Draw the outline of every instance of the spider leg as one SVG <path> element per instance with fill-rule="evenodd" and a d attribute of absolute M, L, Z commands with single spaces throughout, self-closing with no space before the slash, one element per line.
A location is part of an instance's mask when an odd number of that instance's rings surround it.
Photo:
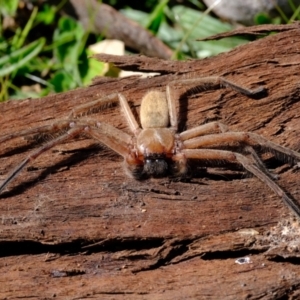
<path fill-rule="evenodd" d="M 93 120 L 84 120 L 75 125 L 84 128 L 84 134 L 91 138 L 92 138 L 107 146 L 117 153 L 125 158 L 129 154 L 128 145 L 132 145 L 132 137 L 124 132 L 108 124 Z"/>
<path fill-rule="evenodd" d="M 284 154 L 287 158 L 291 158 L 295 160 L 300 161 L 300 153 L 299 153 L 288 148 L 284 147 L 272 142 L 261 136 L 257 134 L 249 132 L 226 132 L 219 134 L 211 134 L 194 138 L 187 140 L 183 141 L 183 146 L 187 149 L 191 149 L 207 147 L 214 146 L 227 145 L 231 143 L 236 143 L 236 142 L 252 146 L 258 145 L 265 149 L 276 152 L 274 154 Z"/>
<path fill-rule="evenodd" d="M 169 85 L 183 88 L 195 90 L 199 92 L 203 90 L 212 89 L 216 88 L 229 87 L 238 92 L 248 96 L 253 96 L 264 91 L 266 89 L 262 86 L 261 86 L 255 89 L 249 89 L 243 86 L 241 86 L 221 76 L 210 76 L 206 77 L 197 77 L 184 79 L 171 82 Z"/>
<path fill-rule="evenodd" d="M 127 100 L 124 95 L 118 93 L 114 93 L 84 104 L 77 107 L 72 110 L 67 119 L 58 121 L 52 124 L 29 129 L 22 130 L 18 132 L 8 134 L 0 137 L 0 143 L 2 143 L 15 138 L 37 134 L 46 133 L 53 133 L 61 131 L 64 128 L 68 128 L 69 124 L 74 120 L 79 117 L 85 114 L 87 115 L 97 111 L 104 107 L 116 102 L 119 102 L 125 114 L 126 119 L 129 125 L 131 130 L 136 134 L 139 132 L 140 128 L 130 108 Z"/>
<path fill-rule="evenodd" d="M 18 137 L 22 137 L 32 135 L 36 135 L 44 133 L 53 133 L 58 132 L 69 126 L 70 120 L 60 120 L 50 125 L 46 125 L 34 128 L 27 129 L 16 132 L 2 136 L 0 139 L 0 143 L 2 143 L 7 141 Z"/>
<path fill-rule="evenodd" d="M 69 119 L 76 118 L 80 117 L 84 115 L 88 115 L 98 111 L 108 106 L 113 103 L 119 102 L 118 93 L 113 93 L 106 96 L 102 97 L 101 97 L 93 101 L 88 102 L 78 106 L 72 109 L 69 115 Z"/>
<path fill-rule="evenodd" d="M 173 81 L 168 84 L 166 88 L 166 95 L 168 104 L 170 119 L 170 125 L 173 130 L 177 132 L 178 126 L 178 119 L 176 107 L 176 102 L 175 100 L 179 98 L 179 96 L 175 88 L 184 88 L 185 92 L 189 90 L 194 90 L 197 92 L 204 90 L 216 88 L 229 87 L 245 95 L 249 96 L 253 96 L 265 90 L 265 88 L 261 86 L 255 89 L 250 89 L 246 88 L 228 80 L 223 77 L 219 76 L 209 76 L 207 77 L 200 77 L 190 78 L 179 80 Z"/>
<path fill-rule="evenodd" d="M 295 215 L 300 218 L 300 209 L 298 205 L 269 177 L 262 171 L 256 163 L 252 161 L 248 158 L 238 153 L 223 150 L 205 149 L 183 149 L 182 154 L 188 159 L 207 160 L 223 160 L 240 163 L 243 167 L 254 175 L 258 178 L 263 182 L 268 185 L 270 189 L 274 191 L 278 196 L 282 198 L 284 202 Z M 176 154 L 174 158 L 176 160 Z"/>
<path fill-rule="evenodd" d="M 177 96 L 179 95 L 175 95 L 175 91 L 173 87 L 172 89 L 172 83 L 166 86 L 166 96 L 168 105 L 170 120 L 170 128 L 174 130 L 175 133 L 178 129 L 178 118 L 176 106 L 176 99 L 180 98 Z"/>
<path fill-rule="evenodd" d="M 132 138 L 127 134 L 116 128 L 108 124 L 99 122 L 95 120 L 89 119 L 83 120 L 71 120 L 58 122 L 50 126 L 55 128 L 60 126 L 60 130 L 64 129 L 69 128 L 69 130 L 63 134 L 52 140 L 46 143 L 36 150 L 32 151 L 7 177 L 0 185 L 0 192 L 18 175 L 27 164 L 33 161 L 38 157 L 45 152 L 58 145 L 68 140 L 70 140 L 82 134 L 83 134 L 95 139 L 104 144 L 125 158 L 129 153 L 127 146 L 132 143 Z"/>
<path fill-rule="evenodd" d="M 43 153 L 55 146 L 78 135 L 82 130 L 78 128 L 73 128 L 68 131 L 68 132 L 45 144 L 43 146 L 32 152 L 14 169 L 1 184 L 0 187 L 0 192 L 6 187 L 8 183 L 12 181 L 22 170 L 26 165 L 34 160 Z"/>
<path fill-rule="evenodd" d="M 219 77 L 220 83 L 220 87 L 225 86 L 225 87 L 229 87 L 245 95 L 249 96 L 253 96 L 262 92 L 266 89 L 262 86 L 259 87 L 254 89 L 249 89 L 245 87 L 243 87 L 231 81 L 230 81 L 223 77 Z"/>
<path fill-rule="evenodd" d="M 87 115 L 98 111 L 112 103 L 119 102 L 123 112 L 124 112 L 127 121 L 130 128 L 132 132 L 136 135 L 140 132 L 140 127 L 133 114 L 126 98 L 123 94 L 119 93 L 112 93 L 112 94 L 105 96 L 90 102 L 84 104 L 74 108 L 69 115 L 69 119 L 76 118 L 81 116 L 85 114 Z"/>
<path fill-rule="evenodd" d="M 195 137 L 203 136 L 216 131 L 219 132 L 223 133 L 228 131 L 229 130 L 227 126 L 220 122 L 216 121 L 212 122 L 210 122 L 184 131 L 180 133 L 179 134 L 181 141 L 183 141 L 191 139 Z"/>
<path fill-rule="evenodd" d="M 136 137 L 140 131 L 141 130 L 139 125 L 134 116 L 126 98 L 123 94 L 119 93 L 118 95 L 121 107 L 123 108 L 123 111 L 125 114 L 126 119 L 131 130 L 135 135 Z"/>
<path fill-rule="evenodd" d="M 72 110 L 67 119 L 55 122 L 55 123 L 34 128 L 27 129 L 17 132 L 8 134 L 0 137 L 0 143 L 2 143 L 15 138 L 20 137 L 38 134 L 45 133 L 53 133 L 58 132 L 65 128 L 67 128 L 72 120 L 77 118 L 85 114 L 87 115 L 94 112 L 99 110 L 104 107 L 108 106 L 110 104 L 120 101 L 118 93 L 114 93 L 76 107 Z"/>
<path fill-rule="evenodd" d="M 270 177 L 274 180 L 276 180 L 280 177 L 278 175 L 271 173 L 267 167 L 264 164 L 262 160 L 258 155 L 253 148 L 253 147 L 247 145 L 247 146 L 244 147 L 244 151 L 245 149 L 252 157 L 256 162 L 260 169 L 262 170 Z"/>
<path fill-rule="evenodd" d="M 181 141 L 183 141 L 208 134 L 213 132 L 216 131 L 220 133 L 228 132 L 229 130 L 227 126 L 220 122 L 216 121 L 212 122 L 201 125 L 191 129 L 189 129 L 179 134 Z M 278 179 L 278 176 L 271 173 L 266 167 L 261 159 L 252 147 L 248 145 L 246 145 L 245 147 L 244 145 L 244 150 L 248 152 L 256 161 L 260 168 L 264 170 L 268 175 L 269 176 L 274 179 Z"/>

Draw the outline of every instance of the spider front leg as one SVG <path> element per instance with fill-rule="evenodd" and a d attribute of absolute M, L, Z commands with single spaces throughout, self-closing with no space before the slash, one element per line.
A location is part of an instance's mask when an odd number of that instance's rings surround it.
<path fill-rule="evenodd" d="M 300 217 L 300 207 L 269 177 L 262 171 L 256 163 L 252 161 L 248 158 L 238 153 L 223 150 L 205 149 L 183 149 L 178 157 L 180 160 L 183 154 L 187 159 L 206 160 L 221 160 L 238 163 L 240 164 L 247 170 L 258 178 L 264 183 L 268 185 L 278 196 L 282 198 L 284 202 L 299 219 Z M 173 159 L 176 160 L 176 154 Z"/>
<path fill-rule="evenodd" d="M 79 117 L 85 114 L 87 115 L 96 112 L 106 106 L 113 103 L 119 102 L 122 111 L 125 115 L 125 117 L 130 128 L 132 132 L 136 135 L 140 132 L 140 127 L 135 118 L 131 110 L 127 100 L 125 96 L 123 94 L 119 93 L 113 93 L 111 94 L 97 99 L 93 101 L 79 106 L 73 109 L 69 115 L 70 119 Z"/>
<path fill-rule="evenodd" d="M 15 138 L 29 136 L 31 135 L 52 134 L 59 132 L 63 129 L 68 128 L 69 124 L 71 120 L 76 118 L 82 115 L 82 114 L 86 114 L 94 112 L 93 109 L 98 110 L 112 103 L 119 102 L 119 98 L 117 93 L 114 93 L 107 96 L 100 98 L 88 103 L 79 106 L 73 109 L 69 115 L 67 119 L 54 122 L 53 124 L 41 126 L 39 127 L 27 129 L 16 132 L 10 133 L 0 137 L 0 143 L 2 143 Z"/>
<path fill-rule="evenodd" d="M 52 148 L 64 142 L 75 138 L 83 134 L 100 142 L 104 144 L 125 158 L 128 156 L 128 145 L 132 143 L 132 139 L 129 135 L 114 127 L 108 124 L 89 119 L 79 121 L 77 120 L 69 120 L 59 121 L 46 128 L 50 131 L 51 128 L 60 129 L 58 130 L 68 129 L 67 132 L 52 140 L 46 143 L 38 149 L 31 152 L 7 177 L 0 185 L 0 192 L 23 170 L 25 166 L 33 161 L 41 155 Z"/>
<path fill-rule="evenodd" d="M 67 132 L 52 140 L 46 143 L 38 149 L 30 153 L 28 157 L 17 166 L 0 185 L 0 192 L 21 172 L 24 167 L 45 152 L 59 144 L 83 134 L 104 144 L 122 156 L 126 160 L 128 164 L 136 165 L 139 162 L 136 157 L 132 144 L 132 140 L 131 136 L 108 124 L 89 119 L 74 119 L 84 114 L 92 113 L 113 102 L 119 102 L 122 110 L 125 115 L 128 125 L 136 137 L 141 129 L 133 114 L 125 97 L 121 94 L 114 93 L 86 104 L 74 108 L 67 119 L 58 121 L 52 124 L 25 130 L 3 136 L 0 140 L 2 142 L 19 137 L 22 137 L 30 135 L 49 134 L 57 134 L 61 132 L 67 131 Z"/>
<path fill-rule="evenodd" d="M 70 120 L 61 120 L 49 125 L 46 125 L 34 128 L 27 129 L 12 133 L 5 135 L 0 138 L 0 143 L 3 143 L 9 140 L 20 137 L 24 137 L 28 136 L 46 134 L 52 134 L 57 133 L 61 131 L 69 126 Z"/>
<path fill-rule="evenodd" d="M 72 109 L 68 117 L 70 119 L 81 117 L 81 116 L 90 114 L 95 113 L 108 106 L 119 101 L 118 93 L 113 93 L 106 96 L 98 98 L 97 99 L 83 104 L 76 107 Z"/>

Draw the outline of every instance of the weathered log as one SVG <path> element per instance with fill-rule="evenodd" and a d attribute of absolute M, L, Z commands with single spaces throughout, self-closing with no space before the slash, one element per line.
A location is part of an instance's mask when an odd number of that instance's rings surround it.
<path fill-rule="evenodd" d="M 1 195 L 0 251 L 1 255 L 0 299 L 18 298 L 47 299 L 55 296 L 62 299 L 89 298 L 114 299 L 118 297 L 124 299 L 280 299 L 298 298 L 300 284 L 299 253 L 299 225 L 281 199 L 255 177 L 246 177 L 243 170 L 212 168 L 186 181 L 178 181 L 167 178 L 136 181 L 127 177 L 122 167 L 122 159 L 110 150 L 89 139 L 83 138 L 57 146 L 40 157 L 11 183 Z M 266 37 L 212 58 L 185 62 L 164 61 L 142 57 L 124 57 L 100 56 L 104 60 L 113 62 L 127 69 L 160 71 L 164 74 L 146 79 L 135 77 L 119 79 L 98 78 L 92 86 L 35 100 L 11 101 L 1 104 L 1 136 L 10 132 L 52 123 L 55 119 L 65 117 L 73 107 L 115 91 L 123 92 L 137 111 L 142 97 L 146 91 L 153 89 L 164 90 L 167 83 L 197 71 L 202 76 L 221 75 L 241 85 L 252 88 L 264 85 L 268 93 L 258 100 L 249 98 L 229 89 L 211 90 L 183 97 L 180 104 L 182 128 L 189 128 L 214 120 L 222 121 L 235 131 L 251 131 L 262 135 L 275 142 L 299 151 L 300 119 L 300 53 L 300 31 L 296 24 L 293 29 Z M 0 145 L 0 180 L 38 145 L 34 140 L 18 138 Z M 280 162 L 270 154 L 264 157 L 267 166 L 281 175 L 277 182 L 300 204 L 299 171 L 296 167 Z M 129 132 L 124 118 L 116 105 L 98 112 L 96 118 Z"/>

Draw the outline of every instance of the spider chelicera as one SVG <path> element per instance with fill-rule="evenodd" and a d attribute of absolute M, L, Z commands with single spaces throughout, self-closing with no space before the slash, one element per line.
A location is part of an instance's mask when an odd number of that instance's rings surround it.
<path fill-rule="evenodd" d="M 115 93 L 74 108 L 66 119 L 56 121 L 52 124 L 5 135 L 0 138 L 0 143 L 18 137 L 24 137 L 30 135 L 61 133 L 55 138 L 30 153 L 7 177 L 0 185 L 0 192 L 7 186 L 26 165 L 34 160 L 44 152 L 61 143 L 79 136 L 84 135 L 102 143 L 123 157 L 127 173 L 137 179 L 152 177 L 177 176 L 184 176 L 188 169 L 188 162 L 192 160 L 203 161 L 226 161 L 240 164 L 248 171 L 253 174 L 270 187 L 278 196 L 282 197 L 287 206 L 300 218 L 300 207 L 276 184 L 274 176 L 268 171 L 261 159 L 254 149 L 256 146 L 285 156 L 296 161 L 300 161 L 300 153 L 272 142 L 257 134 L 249 132 L 233 132 L 228 130 L 227 126 L 219 122 L 212 122 L 178 133 L 178 120 L 174 90 L 174 86 L 187 89 L 192 86 L 197 91 L 214 87 L 228 86 L 248 96 L 252 96 L 264 91 L 262 87 L 252 90 L 240 86 L 222 77 L 204 77 L 175 81 L 168 84 L 165 92 L 154 90 L 148 92 L 142 99 L 140 110 L 140 124 L 136 119 L 124 95 L 120 93 Z M 92 112 L 96 108 L 113 102 L 119 103 L 132 134 L 132 136 L 108 124 L 82 115 Z M 239 145 L 242 150 L 243 154 L 228 150 L 221 150 L 216 148 L 229 147 L 232 143 Z"/>

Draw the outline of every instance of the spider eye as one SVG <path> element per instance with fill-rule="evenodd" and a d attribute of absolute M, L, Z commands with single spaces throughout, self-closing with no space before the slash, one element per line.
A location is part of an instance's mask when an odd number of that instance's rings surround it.
<path fill-rule="evenodd" d="M 148 175 L 148 176 L 159 177 L 166 176 L 168 172 L 168 163 L 167 163 L 165 158 L 163 157 L 147 157 L 144 161 L 144 173 Z"/>

